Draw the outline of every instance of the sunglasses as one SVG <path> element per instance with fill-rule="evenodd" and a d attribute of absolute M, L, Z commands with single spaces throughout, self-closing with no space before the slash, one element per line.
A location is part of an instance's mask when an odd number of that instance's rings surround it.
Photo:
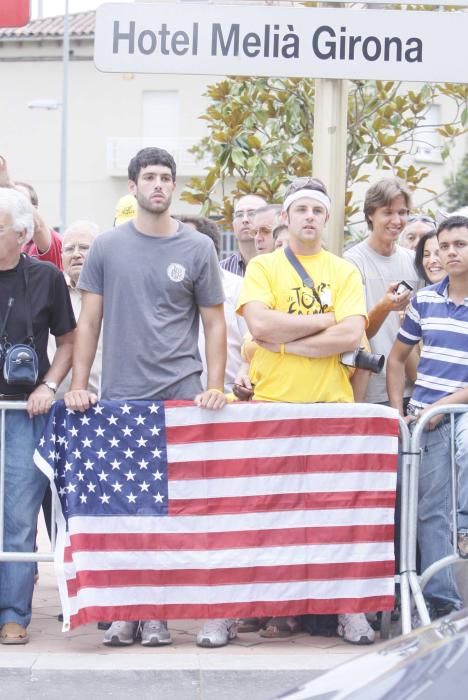
<path fill-rule="evenodd" d="M 293 193 L 302 189 L 316 189 L 325 193 L 326 189 L 324 183 L 320 180 L 316 178 L 310 177 L 301 177 L 294 180 L 287 188 L 284 196 L 286 197 Z"/>
<path fill-rule="evenodd" d="M 409 223 L 418 222 L 426 223 L 436 228 L 436 223 L 434 219 L 426 215 L 410 215 L 407 219 L 408 224 Z"/>

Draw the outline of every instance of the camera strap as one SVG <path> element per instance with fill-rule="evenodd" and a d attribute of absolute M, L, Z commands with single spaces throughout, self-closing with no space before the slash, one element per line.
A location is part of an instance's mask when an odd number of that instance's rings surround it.
<path fill-rule="evenodd" d="M 313 280 L 307 272 L 306 270 L 297 258 L 289 246 L 284 248 L 284 252 L 288 260 L 298 274 L 301 279 L 302 283 L 311 290 L 315 300 L 316 300 L 319 305 L 321 312 L 324 313 L 323 306 L 319 295 L 317 291 Z"/>
<path fill-rule="evenodd" d="M 27 335 L 28 341 L 31 346 L 34 347 L 34 338 L 33 334 L 31 308 L 28 283 L 29 281 L 29 271 L 27 268 L 27 257 L 22 253 L 17 269 L 17 273 L 13 291 L 13 296 L 10 296 L 8 302 L 5 317 L 1 325 L 0 336 L 0 340 L 7 342 L 7 336 L 6 329 L 12 308 L 14 304 L 17 290 L 20 278 L 20 269 L 22 270 L 25 287 L 25 307 L 26 313 Z"/>
<path fill-rule="evenodd" d="M 9 317 L 14 301 L 14 297 L 9 297 L 8 301 L 6 314 L 1 327 L 0 334 L 0 340 L 1 340 L 6 337 L 5 332 L 6 326 L 8 322 Z"/>
<path fill-rule="evenodd" d="M 29 343 L 34 348 L 34 339 L 32 321 L 31 302 L 29 284 L 29 259 L 26 255 L 22 255 L 23 263 L 22 267 L 25 286 L 25 307 L 26 313 L 27 335 Z"/>

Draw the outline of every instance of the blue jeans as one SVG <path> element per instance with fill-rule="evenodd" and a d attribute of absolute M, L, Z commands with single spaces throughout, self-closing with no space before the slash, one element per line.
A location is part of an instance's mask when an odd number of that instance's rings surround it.
<path fill-rule="evenodd" d="M 25 411 L 14 410 L 6 412 L 5 429 L 5 499 L 4 522 L 4 551 L 34 552 L 37 526 L 37 518 L 48 481 L 35 465 L 33 461 L 34 450 L 43 432 L 47 416 L 41 415 L 30 419 Z M 0 562 L 0 627 L 9 622 L 15 622 L 26 628 L 30 623 L 35 567 L 34 562 Z"/>
<path fill-rule="evenodd" d="M 423 571 L 432 563 L 448 555 L 453 553 L 451 525 L 452 500 L 451 495 L 450 446 L 450 422 L 444 422 L 431 431 L 425 431 L 422 435 L 421 445 L 423 449 L 420 470 L 418 512 L 418 539 L 421 556 L 421 570 Z M 468 428 L 468 413 L 455 417 L 455 455 L 458 468 L 458 528 L 468 527 Z M 431 578 L 424 590 L 425 597 L 434 602 L 436 606 L 451 605 L 457 609 L 462 607 L 462 600 L 456 583 L 452 566 L 443 569 Z"/>

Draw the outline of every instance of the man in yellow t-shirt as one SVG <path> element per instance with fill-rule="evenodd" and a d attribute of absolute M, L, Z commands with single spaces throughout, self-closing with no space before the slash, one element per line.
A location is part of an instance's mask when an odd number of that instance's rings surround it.
<path fill-rule="evenodd" d="M 289 247 L 313 281 L 308 287 L 286 256 L 284 249 L 256 257 L 249 262 L 236 311 L 244 316 L 253 338 L 259 346 L 254 355 L 250 367 L 250 379 L 254 387 L 254 399 L 261 400 L 291 402 L 353 402 L 353 394 L 347 369 L 340 363 L 340 354 L 358 348 L 366 326 L 367 317 L 364 290 L 360 276 L 350 263 L 322 249 L 321 236 L 330 214 L 330 200 L 324 185 L 319 179 L 301 178 L 291 184 L 287 191 L 283 206 L 283 217 L 288 226 Z M 338 634 L 352 644 L 369 644 L 374 641 L 375 635 L 364 614 L 338 614 Z"/>
<path fill-rule="evenodd" d="M 306 286 L 287 258 L 283 248 L 253 259 L 248 266 L 237 309 L 243 315 L 252 334 L 259 347 L 255 353 L 250 368 L 250 379 L 255 388 L 254 399 L 261 400 L 296 402 L 353 402 L 353 396 L 348 370 L 341 364 L 339 355 L 343 352 L 356 349 L 360 344 L 366 323 L 366 307 L 362 281 L 351 264 L 321 248 L 321 236 L 329 217 L 330 203 L 324 184 L 317 180 L 302 178 L 292 183 L 287 193 L 283 209 L 283 216 L 288 226 L 290 248 L 314 282 L 314 290 Z"/>

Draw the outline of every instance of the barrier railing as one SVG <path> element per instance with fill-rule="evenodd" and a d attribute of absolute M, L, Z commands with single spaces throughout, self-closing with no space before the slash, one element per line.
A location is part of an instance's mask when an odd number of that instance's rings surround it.
<path fill-rule="evenodd" d="M 405 550 L 404 566 L 401 566 L 400 584 L 405 591 L 405 595 L 401 601 L 403 634 L 411 631 L 411 592 L 422 624 L 427 626 L 431 621 L 423 594 L 423 590 L 432 576 L 445 567 L 461 561 L 468 561 L 460 558 L 457 547 L 457 469 L 455 457 L 455 418 L 459 414 L 468 412 L 468 405 L 462 404 L 452 404 L 444 406 L 437 406 L 427 411 L 423 418 L 417 421 L 412 432 L 408 454 L 410 460 L 407 499 L 406 518 L 406 548 L 402 533 L 402 551 Z M 421 438 L 425 427 L 432 418 L 441 414 L 450 414 L 451 449 L 450 464 L 452 500 L 452 535 L 453 553 L 433 563 L 418 577 L 417 570 L 417 537 L 419 477 L 422 451 Z"/>
<path fill-rule="evenodd" d="M 400 586 L 401 614 L 401 620 L 403 633 L 411 632 L 411 596 L 408 578 L 406 574 L 408 567 L 408 551 L 407 547 L 409 527 L 409 514 L 408 510 L 411 458 L 411 436 L 407 425 L 403 418 L 399 417 L 400 435 L 400 479 L 399 483 L 400 511 L 400 564 L 396 579 Z"/>
<path fill-rule="evenodd" d="M 6 411 L 13 410 L 26 410 L 26 402 L 22 401 L 0 401 L 0 562 L 5 561 L 35 562 L 46 561 L 52 562 L 54 558 L 55 540 L 55 519 L 52 505 L 51 524 L 52 537 L 50 552 L 4 552 L 4 513 L 5 491 L 5 419 Z"/>

